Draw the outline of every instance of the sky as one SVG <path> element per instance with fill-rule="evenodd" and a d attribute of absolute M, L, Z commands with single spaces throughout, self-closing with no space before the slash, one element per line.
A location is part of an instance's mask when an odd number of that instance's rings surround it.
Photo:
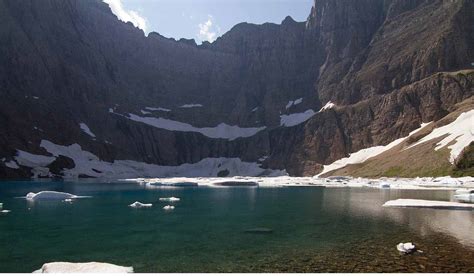
<path fill-rule="evenodd" d="M 120 20 L 127 22 L 131 22 L 136 26 L 144 30 L 146 34 L 155 31 L 166 37 L 178 39 L 183 38 L 194 38 L 198 44 L 204 41 L 213 41 L 228 31 L 237 24 L 243 22 L 261 24 L 266 22 L 279 23 L 288 15 L 297 21 L 305 21 L 310 12 L 314 0 L 102 0 L 108 4 Z"/>

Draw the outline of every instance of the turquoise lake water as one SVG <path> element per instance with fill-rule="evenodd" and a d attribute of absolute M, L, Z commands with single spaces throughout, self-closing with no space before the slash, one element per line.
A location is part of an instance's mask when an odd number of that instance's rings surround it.
<path fill-rule="evenodd" d="M 57 261 L 83 262 L 94 261 L 107 262 L 125 266 L 133 266 L 136 272 L 209 272 L 348 271 L 425 271 L 474 271 L 474 212 L 419 209 L 387 209 L 380 206 L 387 200 L 399 198 L 415 198 L 448 200 L 453 196 L 451 191 L 408 191 L 365 189 L 301 187 L 281 188 L 214 188 L 204 187 L 148 190 L 136 183 L 116 182 L 107 183 L 83 182 L 26 181 L 22 182 L 0 182 L 0 200 L 11 213 L 0 215 L 0 272 L 31 272 L 41 267 L 43 263 Z M 60 191 L 92 197 L 76 200 L 71 203 L 59 201 L 30 202 L 17 197 L 44 190 Z M 414 241 L 425 253 L 414 256 L 401 256 L 395 249 L 396 243 Z M 167 203 L 159 202 L 159 197 L 181 197 L 174 211 L 166 211 L 161 208 Z M 134 209 L 127 206 L 136 201 L 154 204 L 150 209 Z M 272 229 L 270 233 L 250 233 L 246 231 L 255 228 Z"/>

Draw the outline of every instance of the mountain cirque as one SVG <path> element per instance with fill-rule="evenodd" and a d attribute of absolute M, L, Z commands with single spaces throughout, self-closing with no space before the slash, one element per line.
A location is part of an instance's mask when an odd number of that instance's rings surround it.
<path fill-rule="evenodd" d="M 291 175 L 316 175 L 326 165 L 362 149 L 387 144 L 410 133 L 423 123 L 439 121 L 438 126 L 454 121 L 459 112 L 473 110 L 474 88 L 474 2 L 469 0 L 433 1 L 411 0 L 316 0 L 307 22 L 296 22 L 288 16 L 281 24 L 239 24 L 214 42 L 198 45 L 192 40 L 172 40 L 153 32 L 147 36 L 131 24 L 118 21 L 107 5 L 98 0 L 52 0 L 30 1 L 0 0 L 0 160 L 0 177 L 61 176 L 64 170 L 78 168 L 77 160 L 98 159 L 102 167 L 113 168 L 116 160 L 128 160 L 127 166 L 178 166 L 188 163 L 213 164 L 212 173 L 232 174 L 230 163 L 222 172 L 217 160 L 237 160 L 235 166 L 244 163 L 255 173 L 285 170 Z M 444 173 L 450 165 L 448 153 L 439 153 Z M 89 166 L 81 177 L 100 176 L 102 172 Z M 35 172 L 28 163 L 46 160 L 41 170 Z M 55 145 L 56 151 L 63 145 L 61 153 L 39 146 L 46 141 Z M 32 155 L 19 161 L 20 151 Z M 472 164 L 470 160 L 460 156 L 463 165 Z M 421 174 L 437 174 L 432 170 L 422 170 Z M 365 171 L 359 168 L 356 174 L 365 175 Z M 384 175 L 383 171 L 369 174 Z M 393 172 L 388 166 L 384 171 Z"/>

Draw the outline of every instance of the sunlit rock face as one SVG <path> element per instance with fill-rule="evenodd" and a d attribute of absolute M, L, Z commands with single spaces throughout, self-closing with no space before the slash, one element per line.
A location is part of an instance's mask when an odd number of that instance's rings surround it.
<path fill-rule="evenodd" d="M 103 161 L 128 160 L 163 166 L 177 166 L 188 163 L 196 163 L 207 158 L 239 158 L 243 161 L 258 163 L 264 168 L 287 171 L 290 175 L 314 175 L 321 171 L 322 167 L 361 149 L 386 144 L 406 135 L 424 122 L 436 121 L 454 110 L 455 105 L 474 95 L 472 73 L 460 74 L 439 73 L 473 68 L 474 52 L 472 1 L 438 1 L 316 0 L 307 22 L 296 22 L 288 16 L 279 24 L 254 25 L 242 22 L 211 44 L 197 45 L 184 40 L 175 41 L 152 32 L 147 36 L 132 24 L 119 21 L 106 4 L 98 0 L 75 1 L 71 0 L 19 1 L 0 1 L 0 126 L 0 169 L 0 177 L 62 176 L 62 169 L 73 170 L 72 160 L 58 156 L 50 171 L 32 172 L 31 168 L 11 163 L 19 150 L 38 155 L 50 155 L 39 145 L 43 139 L 64 146 L 77 144 Z M 304 113 L 312 115 L 282 125 L 282 118 L 301 118 Z M 172 122 L 165 128 L 143 122 Z M 192 126 L 192 131 L 175 131 L 181 125 Z M 131 115 L 156 118 L 134 120 Z M 333 108 L 321 109 L 329 102 L 334 104 Z"/>

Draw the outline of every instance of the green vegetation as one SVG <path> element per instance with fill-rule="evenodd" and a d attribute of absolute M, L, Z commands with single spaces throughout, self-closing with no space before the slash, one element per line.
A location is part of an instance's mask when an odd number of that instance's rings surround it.
<path fill-rule="evenodd" d="M 453 171 L 453 176 L 459 177 L 466 176 L 474 176 L 474 142 L 473 142 L 465 149 L 461 155 L 461 157 L 457 162 L 454 170 Z"/>

